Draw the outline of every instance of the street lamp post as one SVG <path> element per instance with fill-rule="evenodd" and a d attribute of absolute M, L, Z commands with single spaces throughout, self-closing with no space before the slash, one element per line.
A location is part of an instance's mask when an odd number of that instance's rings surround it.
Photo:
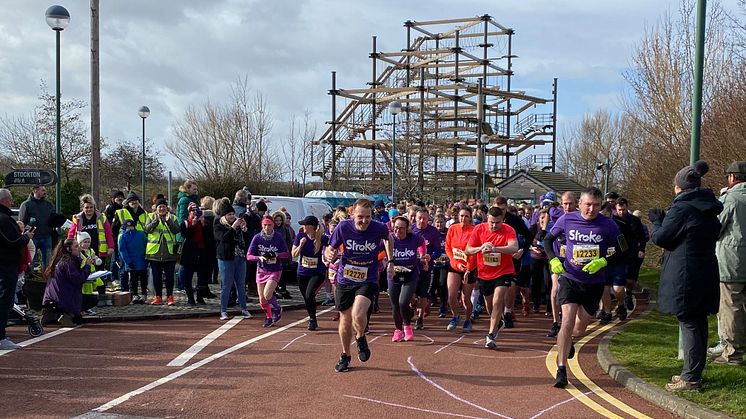
<path fill-rule="evenodd" d="M 606 160 L 606 162 L 597 164 L 596 169 L 598 170 L 602 170 L 604 175 L 604 195 L 608 193 L 609 186 L 610 168 L 610 162 L 608 156 Z"/>
<path fill-rule="evenodd" d="M 395 192 L 396 184 L 396 116 L 400 113 L 402 109 L 402 104 L 398 101 L 392 101 L 388 107 L 389 111 L 393 116 L 392 141 L 392 152 L 391 187 L 391 198 L 393 203 L 396 204 Z"/>
<path fill-rule="evenodd" d="M 53 5 L 46 10 L 45 15 L 47 24 L 55 31 L 56 35 L 56 152 L 55 169 L 56 173 L 55 196 L 55 207 L 58 214 L 61 210 L 61 115 L 61 105 L 60 100 L 61 96 L 60 89 L 60 32 L 68 26 L 70 19 L 69 13 L 64 7 L 57 5 Z"/>
<path fill-rule="evenodd" d="M 480 194 L 482 199 L 485 200 L 487 199 L 486 176 L 486 170 L 487 172 L 486 163 L 486 149 L 489 142 L 489 136 L 483 133 L 480 137 L 480 147 L 482 147 L 481 160 L 482 174 L 481 183 L 482 189 Z"/>
<path fill-rule="evenodd" d="M 138 113 L 142 120 L 142 155 L 141 164 L 142 162 L 141 171 L 141 198 L 144 203 L 145 195 L 145 120 L 150 114 L 150 109 L 146 106 L 141 106 L 138 111 Z"/>

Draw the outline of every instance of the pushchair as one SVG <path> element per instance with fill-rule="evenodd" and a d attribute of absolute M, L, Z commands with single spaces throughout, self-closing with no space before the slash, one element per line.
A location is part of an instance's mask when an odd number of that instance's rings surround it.
<path fill-rule="evenodd" d="M 41 336 L 43 333 L 43 328 L 39 320 L 33 315 L 21 308 L 18 304 L 14 304 L 12 311 L 16 316 L 20 318 L 20 322 L 27 324 L 28 328 L 28 332 L 30 336 L 35 337 Z"/>

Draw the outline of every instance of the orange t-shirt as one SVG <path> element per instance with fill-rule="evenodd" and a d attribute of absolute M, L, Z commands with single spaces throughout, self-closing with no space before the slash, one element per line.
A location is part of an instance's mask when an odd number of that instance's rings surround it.
<path fill-rule="evenodd" d="M 466 256 L 465 250 L 475 226 L 469 224 L 463 228 L 461 224 L 456 223 L 450 226 L 446 235 L 445 250 L 450 262 L 450 265 L 453 270 L 462 272 L 473 269 L 476 265 L 476 256 Z"/>
<path fill-rule="evenodd" d="M 516 274 L 512 260 L 512 254 L 508 254 L 495 252 L 485 253 L 479 252 L 477 254 L 478 278 L 485 280 L 493 280 L 501 276 L 511 274 Z M 514 229 L 506 224 L 502 224 L 498 231 L 494 232 L 491 231 L 488 223 L 483 223 L 476 226 L 472 232 L 468 244 L 472 247 L 477 247 L 486 242 L 490 242 L 496 247 L 500 247 L 507 246 L 510 240 L 516 241 L 517 237 Z"/>

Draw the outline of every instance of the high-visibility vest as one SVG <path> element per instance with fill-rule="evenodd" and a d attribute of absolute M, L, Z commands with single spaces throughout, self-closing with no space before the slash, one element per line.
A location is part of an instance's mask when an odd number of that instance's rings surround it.
<path fill-rule="evenodd" d="M 98 278 L 94 281 L 87 281 L 83 284 L 82 289 L 82 295 L 93 295 L 96 288 L 105 285 L 101 278 Z M 85 268 L 85 259 L 93 255 L 95 256 L 93 249 L 83 250 L 81 248 L 81 255 L 83 259 L 81 263 L 81 268 Z M 95 265 L 91 264 L 90 269 L 91 273 L 96 271 Z"/>
<path fill-rule="evenodd" d="M 104 227 L 104 222 L 106 219 L 104 213 L 96 216 L 97 221 L 98 239 L 98 250 L 99 254 L 103 254 L 107 253 L 108 249 Z M 82 221 L 83 215 L 80 213 L 71 220 L 75 226 L 76 231 L 80 233 L 82 226 Z"/>
<path fill-rule="evenodd" d="M 138 220 L 134 220 L 129 210 L 124 208 L 116 211 L 116 215 L 120 222 L 120 225 L 123 226 L 125 221 L 129 219 L 135 221 L 135 230 L 136 229 L 144 232 L 144 229 L 147 218 L 147 212 L 144 212 L 140 215 Z M 124 232 L 124 228 L 120 228 L 119 237 Z"/>
<path fill-rule="evenodd" d="M 147 235 L 146 255 L 153 255 L 158 253 L 160 249 L 161 238 L 165 236 L 167 248 L 170 255 L 174 255 L 174 246 L 176 242 L 176 235 L 170 231 L 165 222 L 159 222 L 156 228 Z"/>

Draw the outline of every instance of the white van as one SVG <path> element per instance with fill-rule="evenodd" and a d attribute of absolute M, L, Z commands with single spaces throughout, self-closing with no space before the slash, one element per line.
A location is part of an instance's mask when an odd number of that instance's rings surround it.
<path fill-rule="evenodd" d="M 332 213 L 332 207 L 325 201 L 320 199 L 282 196 L 268 196 L 254 195 L 252 199 L 252 203 L 256 204 L 261 198 L 267 204 L 268 210 L 267 215 L 271 215 L 273 212 L 283 208 L 291 215 L 291 225 L 297 233 L 300 228 L 298 222 L 307 216 L 312 215 L 317 217 L 320 223 L 324 215 Z"/>

